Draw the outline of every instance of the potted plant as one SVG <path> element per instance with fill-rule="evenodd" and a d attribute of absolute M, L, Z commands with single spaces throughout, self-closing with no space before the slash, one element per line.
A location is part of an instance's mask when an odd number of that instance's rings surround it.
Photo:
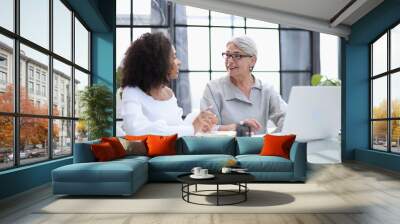
<path fill-rule="evenodd" d="M 311 78 L 311 85 L 314 86 L 339 86 L 341 85 L 341 81 L 337 79 L 330 79 L 327 77 L 320 74 L 313 74 Z"/>
<path fill-rule="evenodd" d="M 80 94 L 80 101 L 79 105 L 82 110 L 81 119 L 84 121 L 79 123 L 87 125 L 88 136 L 89 140 L 97 139 L 106 136 L 110 136 L 110 133 L 108 131 L 112 125 L 112 116 L 113 98 L 112 93 L 109 88 L 104 85 L 100 84 L 96 84 L 91 86 L 86 87 Z"/>

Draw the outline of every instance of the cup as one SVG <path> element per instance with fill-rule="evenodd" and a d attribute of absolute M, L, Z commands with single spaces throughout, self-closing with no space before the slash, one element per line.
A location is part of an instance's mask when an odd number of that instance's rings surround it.
<path fill-rule="evenodd" d="M 196 167 L 192 168 L 191 172 L 195 175 L 199 176 L 200 174 L 201 176 L 200 172 L 202 169 L 202 167 Z"/>
<path fill-rule="evenodd" d="M 201 169 L 200 172 L 200 176 L 207 176 L 208 174 L 208 169 Z"/>
<path fill-rule="evenodd" d="M 222 168 L 221 172 L 224 173 L 229 173 L 233 170 L 231 168 L 227 167 L 222 167 Z"/>

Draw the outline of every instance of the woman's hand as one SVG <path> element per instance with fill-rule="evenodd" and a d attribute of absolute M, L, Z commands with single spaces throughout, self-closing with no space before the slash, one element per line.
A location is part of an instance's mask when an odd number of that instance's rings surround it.
<path fill-rule="evenodd" d="M 200 132 L 208 132 L 212 130 L 213 126 L 217 124 L 218 120 L 216 116 L 216 115 L 209 111 L 203 111 L 194 119 L 193 124 L 192 122 L 195 132 L 195 133 Z"/>
<path fill-rule="evenodd" d="M 256 119 L 250 118 L 251 119 L 246 119 L 240 122 L 240 124 L 245 124 L 250 127 L 252 132 L 256 132 L 260 130 L 262 127 L 262 126 Z"/>

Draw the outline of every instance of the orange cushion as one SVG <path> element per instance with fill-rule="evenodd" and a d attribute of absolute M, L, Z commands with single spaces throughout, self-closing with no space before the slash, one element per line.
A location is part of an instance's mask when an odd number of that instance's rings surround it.
<path fill-rule="evenodd" d="M 146 141 L 147 137 L 151 135 L 132 136 L 134 135 L 127 135 L 124 137 L 126 140 L 133 141 L 138 141 L 138 140 L 142 141 Z"/>
<path fill-rule="evenodd" d="M 293 143 L 295 141 L 296 135 L 290 134 L 292 135 L 274 135 L 266 134 L 264 137 L 264 142 L 263 147 L 260 153 L 260 155 L 265 156 L 278 156 L 283 157 L 287 159 L 290 159 L 290 150 Z"/>
<path fill-rule="evenodd" d="M 118 158 L 124 157 L 126 156 L 126 152 L 123 146 L 117 137 L 103 137 L 101 140 L 101 142 L 106 142 L 110 143 L 110 144 L 115 152 L 115 154 L 117 157 Z"/>
<path fill-rule="evenodd" d="M 93 144 L 91 145 L 91 149 L 97 161 L 107 161 L 112 160 L 117 158 L 117 157 L 113 148 L 111 144 L 107 142 L 103 142 L 98 144 Z"/>
<path fill-rule="evenodd" d="M 162 136 L 152 135 L 148 136 L 146 141 L 148 149 L 148 156 L 155 157 L 153 156 L 170 155 L 175 155 L 176 153 L 176 146 L 177 134 L 169 136 Z"/>

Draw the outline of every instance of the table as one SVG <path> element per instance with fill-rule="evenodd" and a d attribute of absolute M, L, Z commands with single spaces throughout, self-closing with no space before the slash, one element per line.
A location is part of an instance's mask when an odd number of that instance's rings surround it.
<path fill-rule="evenodd" d="M 211 179 L 194 179 L 190 177 L 191 173 L 179 175 L 177 178 L 182 184 L 181 190 L 182 194 L 182 199 L 189 203 L 203 205 L 215 205 L 219 206 L 226 205 L 231 205 L 241 203 L 247 201 L 247 194 L 249 190 L 246 184 L 255 180 L 254 176 L 248 173 L 227 173 L 229 174 L 215 173 L 213 174 L 215 177 Z M 216 197 L 216 204 L 210 204 L 198 203 L 190 200 L 191 196 L 195 196 Z M 221 202 L 222 197 L 230 197 L 232 196 L 241 196 L 239 200 L 229 203 L 225 203 Z M 197 185 L 215 185 L 217 189 L 213 190 L 198 190 Z M 237 190 L 228 190 L 220 189 L 220 185 L 234 185 L 238 186 Z M 196 186 L 194 191 L 190 191 L 190 186 L 194 186 L 192 185 Z M 217 194 L 206 194 L 210 192 L 214 192 Z"/>

